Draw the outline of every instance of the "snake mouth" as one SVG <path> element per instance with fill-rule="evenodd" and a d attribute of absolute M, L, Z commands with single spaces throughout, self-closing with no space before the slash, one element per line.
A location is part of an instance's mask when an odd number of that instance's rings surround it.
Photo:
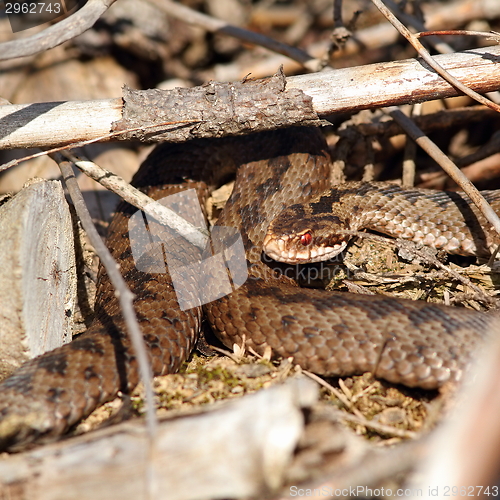
<path fill-rule="evenodd" d="M 270 257 L 276 261 L 291 264 L 313 263 L 318 262 L 325 261 L 338 255 L 346 248 L 348 242 L 342 241 L 338 242 L 330 246 L 326 245 L 320 246 L 312 246 L 304 247 L 296 245 L 294 239 L 277 238 L 269 234 L 267 234 L 264 240 L 263 247 L 264 252 Z"/>

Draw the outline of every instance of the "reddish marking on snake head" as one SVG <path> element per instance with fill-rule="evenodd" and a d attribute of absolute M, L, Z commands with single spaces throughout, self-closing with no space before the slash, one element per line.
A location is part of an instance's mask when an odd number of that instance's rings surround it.
<path fill-rule="evenodd" d="M 300 240 L 300 241 L 303 246 L 307 246 L 311 244 L 313 238 L 310 232 L 308 232 L 301 235 Z"/>

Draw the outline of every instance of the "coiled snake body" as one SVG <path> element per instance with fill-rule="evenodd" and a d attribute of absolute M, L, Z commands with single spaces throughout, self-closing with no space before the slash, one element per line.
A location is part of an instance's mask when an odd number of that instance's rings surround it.
<path fill-rule="evenodd" d="M 134 184 L 156 199 L 192 187 L 197 189 L 201 200 L 208 191 L 237 169 L 235 188 L 217 224 L 239 228 L 246 248 L 250 277 L 243 286 L 204 307 L 208 319 L 219 338 L 228 346 L 244 341 L 260 353 L 270 346 L 276 356 L 293 357 L 295 363 L 319 374 L 343 376 L 368 371 L 388 381 L 426 388 L 436 388 L 448 381 L 459 379 L 472 351 L 489 329 L 493 320 L 491 315 L 427 303 L 299 288 L 290 279 L 278 275 L 261 260 L 262 244 L 270 221 L 291 203 L 304 202 L 329 188 L 329 160 L 324 141 L 316 130 L 300 128 L 231 139 L 197 140 L 187 144 L 157 146 L 134 177 Z M 0 444 L 5 449 L 12 449 L 35 440 L 48 440 L 60 435 L 99 405 L 115 396 L 118 391 L 130 391 L 138 382 L 137 363 L 126 335 L 117 300 L 105 272 L 100 269 L 94 322 L 86 332 L 70 343 L 29 362 L 0 384 Z M 139 271 L 132 257 L 128 234 L 128 224 L 134 208 L 122 202 L 110 226 L 108 244 L 136 298 L 134 305 L 149 351 L 154 374 L 175 372 L 189 354 L 197 338 L 202 318 L 201 307 L 180 311 L 169 273 L 147 273 Z M 378 210 L 384 212 L 384 195 L 378 195 Z M 439 198 L 429 202 L 438 208 Z M 166 244 L 159 252 L 169 252 Z"/>

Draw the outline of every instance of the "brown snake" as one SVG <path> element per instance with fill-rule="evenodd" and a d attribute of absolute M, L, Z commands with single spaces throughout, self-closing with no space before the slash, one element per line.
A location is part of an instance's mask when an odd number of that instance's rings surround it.
<path fill-rule="evenodd" d="M 240 228 L 246 250 L 250 276 L 243 286 L 204 307 L 207 318 L 219 338 L 228 346 L 243 343 L 261 353 L 270 345 L 275 356 L 293 357 L 295 363 L 319 374 L 345 376 L 368 371 L 391 382 L 426 388 L 437 388 L 446 382 L 459 379 L 471 353 L 491 326 L 493 316 L 462 309 L 377 296 L 367 296 L 298 288 L 290 278 L 279 277 L 261 260 L 261 249 L 268 225 L 290 202 L 304 202 L 328 188 L 329 160 L 324 141 L 315 129 L 295 129 L 230 139 L 198 140 L 182 145 L 159 145 L 143 164 L 133 179 L 134 184 L 157 199 L 190 187 L 198 188 L 200 197 L 237 169 L 235 188 L 217 224 Z M 54 439 L 119 391 L 130 391 L 138 382 L 137 363 L 126 334 L 117 299 L 104 271 L 100 268 L 94 321 L 88 330 L 70 343 L 29 362 L 0 384 L 0 443 L 3 449 L 13 449 L 28 442 Z M 110 226 L 108 244 L 136 298 L 134 303 L 155 374 L 173 373 L 187 357 L 196 342 L 202 318 L 201 308 L 180 311 L 168 273 L 145 273 L 138 270 L 132 257 L 128 236 L 128 221 L 136 209 L 122 202 Z M 435 198 L 430 204 L 446 210 L 445 201 Z M 383 196 L 379 196 L 378 210 L 383 212 Z M 432 220 L 434 214 L 426 213 L 421 220 Z M 167 244 L 160 251 L 170 252 Z M 395 198 L 386 194 L 385 200 Z"/>

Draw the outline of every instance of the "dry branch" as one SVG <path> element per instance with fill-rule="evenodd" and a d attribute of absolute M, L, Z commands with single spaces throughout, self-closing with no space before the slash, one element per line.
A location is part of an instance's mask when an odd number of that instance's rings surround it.
<path fill-rule="evenodd" d="M 460 91 L 486 106 L 500 112 L 500 106 L 479 94 L 451 74 L 434 59 L 420 42 L 417 36 L 412 34 L 391 12 L 384 4 L 381 0 L 371 0 L 377 7 L 398 30 L 411 44 L 415 49 L 421 58 L 435 71 L 444 79 Z"/>
<path fill-rule="evenodd" d="M 86 4 L 73 15 L 53 25 L 41 32 L 29 37 L 10 41 L 0 44 L 0 60 L 5 60 L 32 55 L 48 50 L 76 37 L 78 35 L 91 28 L 102 15 L 116 0 L 89 0 Z"/>
<path fill-rule="evenodd" d="M 458 95 L 457 91 L 419 60 L 410 59 L 403 61 L 382 63 L 286 78 L 286 88 L 283 81 L 276 76 L 274 83 L 267 80 L 225 84 L 213 83 L 200 87 L 161 92 L 156 90 L 150 94 L 129 92 L 128 96 L 137 96 L 151 108 L 145 110 L 149 121 L 140 124 L 145 127 L 152 125 L 150 118 L 161 124 L 181 120 L 193 120 L 196 124 L 183 126 L 168 132 L 168 140 L 177 142 L 196 137 L 210 137 L 231 134 L 242 134 L 260 130 L 296 125 L 305 119 L 310 123 L 321 124 L 321 119 L 335 113 L 357 111 L 363 109 L 418 102 Z M 5 149 L 34 146 L 52 147 L 83 139 L 98 138 L 109 132 L 127 111 L 127 105 L 122 109 L 122 99 L 96 101 L 16 105 L 0 107 L 0 148 Z M 500 89 L 500 47 L 494 46 L 458 53 L 435 56 L 437 62 L 466 85 L 479 92 L 487 92 Z M 301 112 L 278 114 L 269 121 L 268 114 L 273 98 L 276 102 L 286 100 L 281 109 L 288 110 L 298 107 Z M 272 87 L 272 91 L 261 96 L 265 81 Z M 145 138 L 151 141 L 158 140 L 159 135 L 144 133 Z M 162 107 L 173 100 L 176 104 L 171 110 Z M 236 108 L 234 104 L 236 96 L 239 104 Z M 207 116 L 216 121 L 205 121 Z M 161 117 L 156 116 L 155 111 L 161 112 Z"/>
<path fill-rule="evenodd" d="M 118 498 L 122 500 L 137 500 L 145 498 L 145 469 L 150 463 L 156 473 L 153 479 L 156 489 L 155 498 L 166 498 L 173 500 L 262 497 L 266 492 L 280 486 L 304 426 L 304 419 L 301 409 L 312 406 L 318 395 L 316 385 L 304 377 L 236 400 L 205 413 L 169 420 L 160 424 L 156 446 L 156 453 L 151 463 L 147 454 L 147 435 L 141 422 L 126 423 L 0 460 L 0 493 L 0 497 L 18 500 L 22 498 L 39 499 L 57 498 L 91 500 Z"/>
<path fill-rule="evenodd" d="M 119 265 L 115 260 L 94 226 L 70 163 L 57 157 L 58 162 L 62 175 L 78 216 L 86 233 L 99 256 L 101 263 L 105 269 L 117 295 L 123 315 L 138 363 L 140 377 L 144 384 L 146 392 L 147 418 L 150 448 L 154 446 L 154 438 L 156 437 L 157 423 L 152 385 L 153 375 L 152 369 L 148 359 L 146 345 L 133 306 L 134 295 L 129 288 L 119 269 Z"/>
<path fill-rule="evenodd" d="M 61 145 L 103 137 L 109 134 L 112 122 L 121 118 L 122 108 L 122 98 L 100 100 L 55 102 L 0 106 L 0 134 L 2 138 L 0 142 L 0 149 L 8 149 L 40 146 Z"/>
<path fill-rule="evenodd" d="M 75 166 L 91 178 L 98 182 L 104 187 L 118 195 L 122 199 L 126 201 L 175 231 L 192 244 L 196 246 L 203 251 L 206 247 L 208 235 L 208 231 L 196 227 L 167 207 L 162 205 L 128 183 L 121 177 L 109 171 L 102 168 L 96 164 L 85 159 L 81 159 L 68 152 L 63 152 L 63 156 L 75 164 Z"/>

